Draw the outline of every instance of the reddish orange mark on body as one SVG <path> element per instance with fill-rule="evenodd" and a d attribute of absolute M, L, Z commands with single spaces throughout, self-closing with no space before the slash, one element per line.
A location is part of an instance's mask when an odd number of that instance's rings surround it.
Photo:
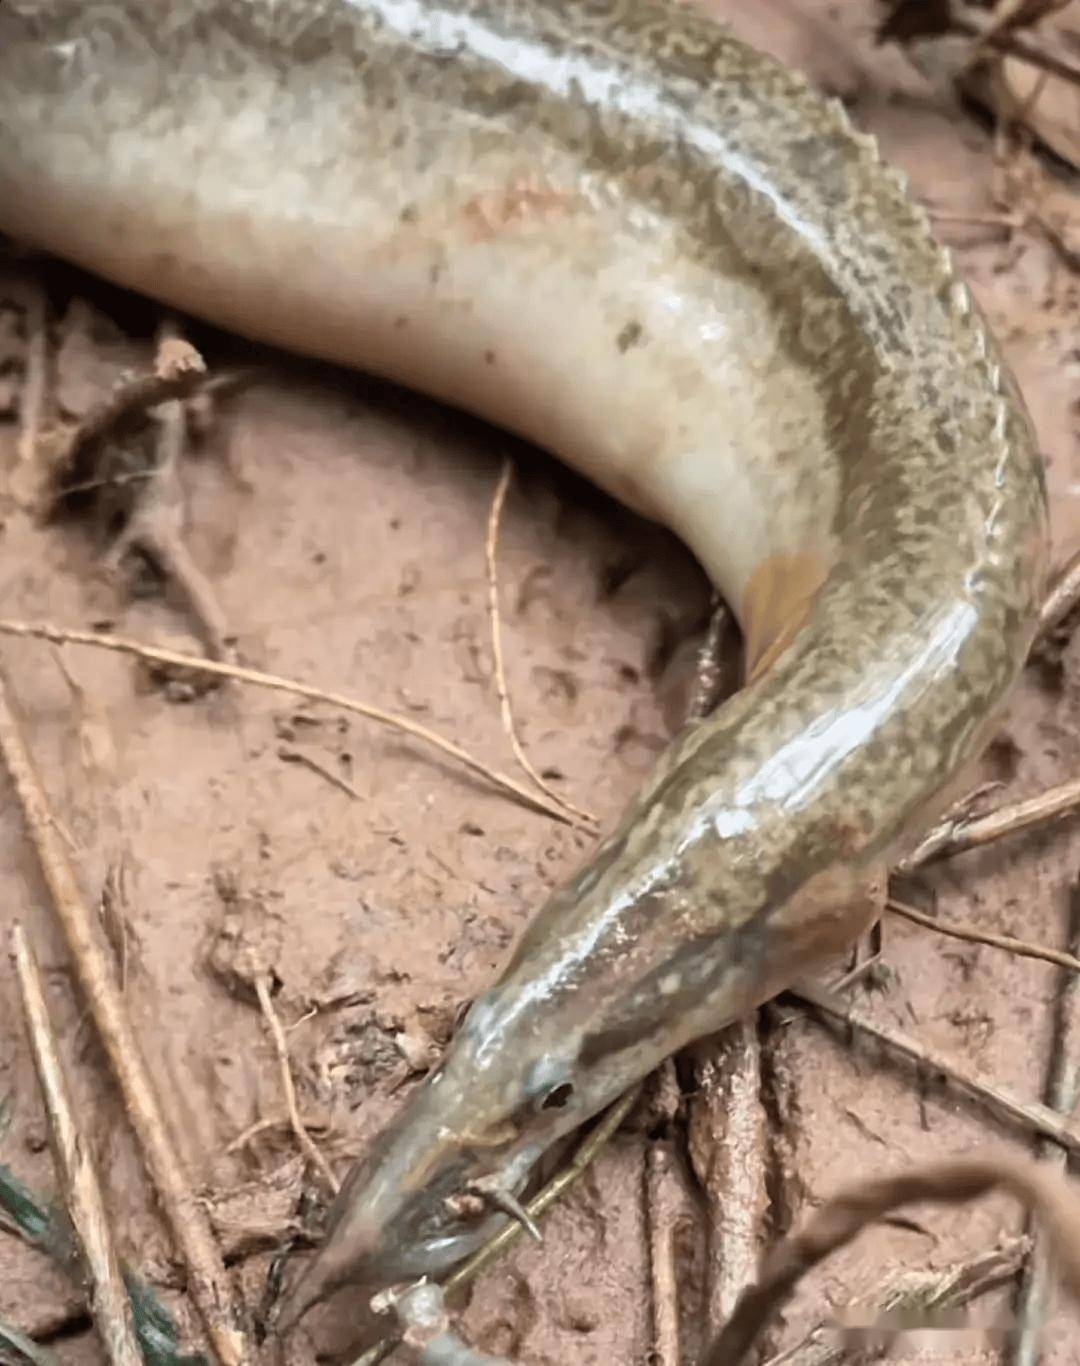
<path fill-rule="evenodd" d="M 769 949 L 766 955 L 766 974 L 769 990 L 774 993 L 783 990 L 792 980 L 811 975 L 850 947 L 883 914 L 887 881 L 884 867 L 876 865 L 869 867 L 848 861 L 814 875 L 785 905 L 777 908 L 768 918 Z M 837 844 L 846 843 L 842 831 Z"/>
<path fill-rule="evenodd" d="M 535 176 L 514 180 L 502 192 L 475 196 L 464 204 L 463 215 L 475 240 L 487 240 L 510 227 L 565 214 L 584 203 L 580 192 L 558 189 Z"/>

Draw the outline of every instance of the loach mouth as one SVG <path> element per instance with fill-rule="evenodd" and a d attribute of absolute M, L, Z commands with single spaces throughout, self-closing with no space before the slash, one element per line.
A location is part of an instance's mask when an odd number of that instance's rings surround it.
<path fill-rule="evenodd" d="M 394 1125 L 382 1135 L 346 1181 L 328 1216 L 326 1239 L 288 1287 L 273 1321 L 279 1333 L 294 1325 L 312 1307 L 348 1283 L 367 1296 L 395 1284 L 420 1277 L 441 1278 L 488 1241 L 513 1215 L 505 1212 L 516 1203 L 512 1192 L 527 1179 L 534 1155 L 505 1151 L 514 1141 L 510 1136 L 490 1146 L 432 1119 L 428 1109 L 430 1098 L 418 1092 Z"/>
<path fill-rule="evenodd" d="M 504 1223 L 505 1215 L 483 1211 L 473 1217 L 450 1214 L 445 1201 L 429 1190 L 413 1201 L 413 1208 L 400 1208 L 390 1215 L 368 1208 L 363 1191 L 336 1224 L 332 1224 L 326 1240 L 287 1289 L 272 1318 L 272 1326 L 281 1334 L 293 1326 L 315 1305 L 346 1285 L 354 1285 L 357 1295 L 370 1296 L 393 1285 L 423 1277 L 440 1279 L 484 1245 Z"/>
<path fill-rule="evenodd" d="M 308 1309 L 347 1283 L 368 1294 L 423 1275 L 441 1279 L 486 1242 L 514 1218 L 536 1239 L 541 1235 L 518 1201 L 540 1157 L 553 1142 L 581 1122 L 586 1093 L 578 1077 L 568 1080 L 571 1069 L 565 1046 L 541 1050 L 531 1034 L 520 1048 L 510 1047 L 506 1029 L 514 1014 L 489 996 L 475 1004 L 441 1064 L 424 1080 L 347 1179 L 328 1217 L 326 1239 L 287 1291 L 275 1320 L 280 1332 L 297 1321 Z"/>
<path fill-rule="evenodd" d="M 438 1278 L 451 1271 L 485 1244 L 497 1230 L 502 1220 L 496 1217 L 490 1217 L 477 1222 L 470 1228 L 418 1241 L 408 1253 L 404 1251 L 393 1276 L 388 1277 L 388 1283 L 419 1277 Z"/>

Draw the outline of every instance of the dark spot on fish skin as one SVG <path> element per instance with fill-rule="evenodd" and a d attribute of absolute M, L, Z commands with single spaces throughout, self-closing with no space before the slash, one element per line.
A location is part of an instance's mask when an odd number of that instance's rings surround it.
<path fill-rule="evenodd" d="M 537 92 L 530 83 L 520 80 L 512 80 L 508 82 L 493 82 L 487 85 L 479 84 L 473 86 L 470 92 L 469 108 L 492 118 L 504 116 L 520 108 L 529 112 L 536 106 Z"/>
<path fill-rule="evenodd" d="M 851 195 L 848 180 L 856 153 L 848 140 L 815 133 L 789 141 L 783 150 L 789 168 L 799 179 L 813 183 L 816 192 L 825 204 L 834 208 L 843 205 Z"/>
<path fill-rule="evenodd" d="M 403 329 L 409 325 L 409 318 L 405 315 L 399 315 L 395 318 L 394 325 L 395 329 Z"/>
<path fill-rule="evenodd" d="M 641 1043 L 647 1031 L 637 1021 L 629 1023 L 624 1022 L 609 1029 L 600 1030 L 588 1036 L 583 1045 L 580 1057 L 581 1064 L 585 1067 L 590 1067 Z"/>
<path fill-rule="evenodd" d="M 494 351 L 489 349 L 484 352 L 484 359 L 486 364 L 491 365 L 495 364 L 496 359 L 496 355 Z"/>
<path fill-rule="evenodd" d="M 402 223 L 414 223 L 418 221 L 419 215 L 418 208 L 414 203 L 410 203 L 403 208 L 399 216 Z"/>
<path fill-rule="evenodd" d="M 633 346 L 640 344 L 643 336 L 643 328 L 639 321 L 631 320 L 626 323 L 617 336 L 616 343 L 620 353 L 624 354 Z"/>
<path fill-rule="evenodd" d="M 720 989 L 735 970 L 751 973 L 761 951 L 759 927 L 751 925 L 718 933 L 694 936 L 627 986 L 606 1005 L 596 1021 L 596 1028 L 583 1039 L 578 1062 L 587 1068 L 640 1043 L 648 1037 L 660 1037 L 677 1029 L 678 1022 Z"/>

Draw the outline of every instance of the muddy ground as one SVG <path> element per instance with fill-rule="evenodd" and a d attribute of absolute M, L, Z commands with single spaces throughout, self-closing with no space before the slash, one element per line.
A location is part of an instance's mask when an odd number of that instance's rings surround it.
<path fill-rule="evenodd" d="M 325 708 L 238 686 L 186 700 L 153 684 L 125 657 L 2 640 L 0 655 L 87 896 L 122 922 L 126 999 L 171 1107 L 182 1146 L 250 1303 L 259 1301 L 271 1248 L 294 1218 L 302 1180 L 271 1042 L 253 998 L 228 975 L 239 948 L 256 946 L 274 971 L 304 1116 L 339 1173 L 394 1110 L 445 1041 L 460 1006 L 492 979 L 531 912 L 590 846 L 589 837 L 516 805 L 417 743 Z M 253 361 L 258 381 L 226 402 L 183 468 L 190 552 L 213 584 L 244 661 L 369 700 L 439 730 L 497 768 L 513 767 L 493 683 L 484 573 L 485 525 L 503 454 L 516 459 L 500 549 L 504 644 L 511 690 L 526 750 L 558 790 L 610 822 L 635 790 L 671 732 L 684 665 L 709 603 L 701 573 L 674 540 L 632 518 L 539 454 L 417 397 L 190 329 L 214 366 Z M 1020 158 L 1050 182 L 1058 230 L 1006 222 L 996 197 L 992 126 L 894 48 L 874 47 L 870 4 L 713 5 L 740 30 L 837 92 L 909 175 L 1002 339 L 1034 415 L 1049 472 L 1056 560 L 1080 548 L 1080 275 L 1070 251 L 1065 163 Z M 656 1361 L 649 1233 L 673 1220 L 685 1360 L 694 1359 L 704 1313 L 707 1132 L 695 1171 L 684 1138 L 700 1063 L 680 1065 L 683 1101 L 628 1125 L 547 1223 L 545 1246 L 521 1245 L 474 1289 L 462 1320 L 469 1341 L 532 1365 Z M 787 1006 L 759 1018 L 767 1188 L 761 1238 L 769 1242 L 854 1174 L 977 1149 L 1025 1152 L 1031 1143 L 947 1087 L 859 1039 Z M 1043 1095 L 1059 969 L 889 919 L 885 972 L 854 992 L 865 1009 L 1033 1099 Z M 7 779 L 0 811 L 0 918 L 25 922 L 38 946 L 86 1128 L 124 1251 L 183 1316 L 177 1267 L 82 1006 Z M 0 468 L 16 474 L 25 335 L 35 296 L 47 295 L 54 412 L 82 414 L 127 370 L 148 365 L 157 313 L 68 271 L 33 262 L 9 266 L 0 281 Z M 107 566 L 102 540 L 78 524 L 37 526 L 19 510 L 15 478 L 4 498 L 0 590 L 3 613 L 159 640 L 191 634 L 181 603 Z M 1068 821 L 940 865 L 911 892 L 942 916 L 1061 946 L 1080 847 L 1080 825 Z M 769 1338 L 767 1355 L 794 1345 L 813 1323 L 908 1272 L 939 1269 L 1020 1232 L 1023 1217 L 1005 1198 L 957 1212 L 913 1209 L 911 1226 L 878 1228 L 809 1277 Z M 1075 776 L 1080 755 L 1080 643 L 1052 670 L 1030 670 L 982 771 L 1014 799 Z M 0 1232 L 0 1317 L 51 1341 L 65 1363 L 101 1359 L 78 1296 L 41 1254 Z M 45 1128 L 7 953 L 0 956 L 0 1090 L 13 1104 L 0 1158 L 42 1191 L 54 1186 Z M 296 1360 L 344 1360 L 357 1341 L 357 1310 L 346 1294 L 312 1316 L 295 1348 Z M 997 1362 L 994 1339 L 941 1337 L 894 1350 L 892 1361 Z M 1080 1317 L 1058 1310 L 1049 1325 L 1046 1366 L 1076 1361 Z M 984 1322 L 1008 1304 L 1008 1296 L 978 1306 Z"/>

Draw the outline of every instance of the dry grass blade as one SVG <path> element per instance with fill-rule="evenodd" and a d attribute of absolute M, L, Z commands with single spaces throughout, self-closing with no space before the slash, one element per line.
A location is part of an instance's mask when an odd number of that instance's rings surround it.
<path fill-rule="evenodd" d="M 277 756 L 285 762 L 298 764 L 319 776 L 355 801 L 365 801 L 364 797 L 353 785 L 311 756 L 302 751 L 279 745 Z"/>
<path fill-rule="evenodd" d="M 984 944 L 1024 957 L 1051 963 L 1075 973 L 1080 973 L 1080 958 L 1062 950 L 1013 938 L 982 931 L 977 928 L 938 919 L 891 897 L 887 903 L 889 910 L 912 922 L 945 935 L 969 942 Z"/>
<path fill-rule="evenodd" d="M 104 932 L 82 896 L 67 851 L 8 698 L 4 680 L 0 676 L 0 751 L 11 777 L 51 898 L 76 966 L 78 980 L 120 1088 L 149 1173 L 157 1189 L 173 1235 L 188 1268 L 189 1286 L 211 1342 L 224 1366 L 242 1366 L 248 1359 L 247 1343 L 239 1328 L 241 1316 L 204 1208 L 196 1198 L 163 1115 L 161 1103 L 117 985 Z"/>
<path fill-rule="evenodd" d="M 895 1209 L 917 1201 L 946 1205 L 966 1204 L 994 1189 L 1004 1190 L 1035 1211 L 1052 1242 L 1062 1277 L 1074 1297 L 1080 1301 L 1080 1196 L 1070 1181 L 1031 1162 L 1013 1162 L 994 1157 L 974 1157 L 928 1165 L 894 1176 L 875 1178 L 855 1185 L 826 1202 L 799 1231 L 785 1238 L 766 1260 L 759 1282 L 744 1294 L 733 1315 L 705 1357 L 705 1366 L 740 1366 L 762 1329 L 786 1300 L 803 1276 L 836 1250 L 853 1240 L 861 1231 Z"/>
<path fill-rule="evenodd" d="M 301 1149 L 310 1162 L 319 1172 L 335 1196 L 339 1193 L 340 1185 L 329 1164 L 312 1139 L 304 1125 L 298 1108 L 285 1035 L 273 1005 L 268 977 L 264 972 L 254 978 L 254 986 L 258 1000 L 272 1038 L 279 1065 L 280 1073 L 291 1127 Z"/>
<path fill-rule="evenodd" d="M 974 1076 L 954 1059 L 932 1049 L 901 1031 L 880 1025 L 864 1012 L 841 1001 L 827 989 L 805 982 L 788 989 L 788 995 L 806 1002 L 884 1043 L 913 1061 L 945 1077 L 991 1109 L 1034 1134 L 1052 1138 L 1073 1153 L 1080 1155 L 1080 1135 L 1070 1122 L 1042 1103 L 1021 1100 L 999 1084 Z"/>
<path fill-rule="evenodd" d="M 232 679 L 249 685 L 287 693 L 313 701 L 326 703 L 414 737 L 450 756 L 465 768 L 526 805 L 563 823 L 573 823 L 562 808 L 477 759 L 459 746 L 430 730 L 406 718 L 348 697 L 298 681 L 229 663 L 152 646 L 136 640 L 109 634 L 62 628 L 49 623 L 0 619 L 0 634 L 49 641 L 55 644 L 76 644 L 123 654 L 148 661 Z"/>
<path fill-rule="evenodd" d="M 1080 1096 L 1080 977 L 1070 972 L 1062 981 L 1055 1005 L 1054 1041 L 1046 1088 L 1048 1105 L 1065 1116 L 1073 1114 Z M 1011 1347 L 1010 1366 L 1038 1366 L 1043 1325 L 1052 1286 L 1052 1271 L 1047 1244 L 1040 1229 L 1034 1229 L 1032 1256 L 1026 1266 L 1017 1305 L 1017 1328 Z M 1080 947 L 1080 888 L 1075 883 L 1070 890 L 1070 921 L 1069 946 L 1074 950 Z M 1045 1142 L 1038 1146 L 1044 1161 L 1062 1173 L 1067 1169 L 1067 1154 L 1053 1143 Z"/>
<path fill-rule="evenodd" d="M 48 1348 L 42 1346 L 24 1333 L 0 1320 L 0 1354 L 4 1354 L 5 1348 L 27 1360 L 33 1366 L 64 1366 L 58 1356 Z"/>
<path fill-rule="evenodd" d="M 142 1366 L 132 1311 L 108 1222 L 102 1193 L 89 1148 L 76 1123 L 69 1089 L 47 1006 L 39 968 L 21 925 L 13 927 L 12 942 L 26 1025 L 35 1067 L 48 1116 L 54 1159 L 64 1196 L 64 1204 L 81 1249 L 90 1284 L 90 1307 L 109 1361 L 115 1366 Z"/>
<path fill-rule="evenodd" d="M 567 812 L 577 822 L 583 822 L 588 830 L 599 824 L 595 816 L 577 806 L 550 787 L 529 759 L 520 741 L 509 696 L 502 645 L 497 563 L 498 543 L 502 511 L 512 475 L 512 462 L 507 458 L 504 463 L 490 509 L 485 546 L 491 638 L 496 688 L 499 700 L 502 722 L 516 759 L 523 770 L 548 799 Z"/>

